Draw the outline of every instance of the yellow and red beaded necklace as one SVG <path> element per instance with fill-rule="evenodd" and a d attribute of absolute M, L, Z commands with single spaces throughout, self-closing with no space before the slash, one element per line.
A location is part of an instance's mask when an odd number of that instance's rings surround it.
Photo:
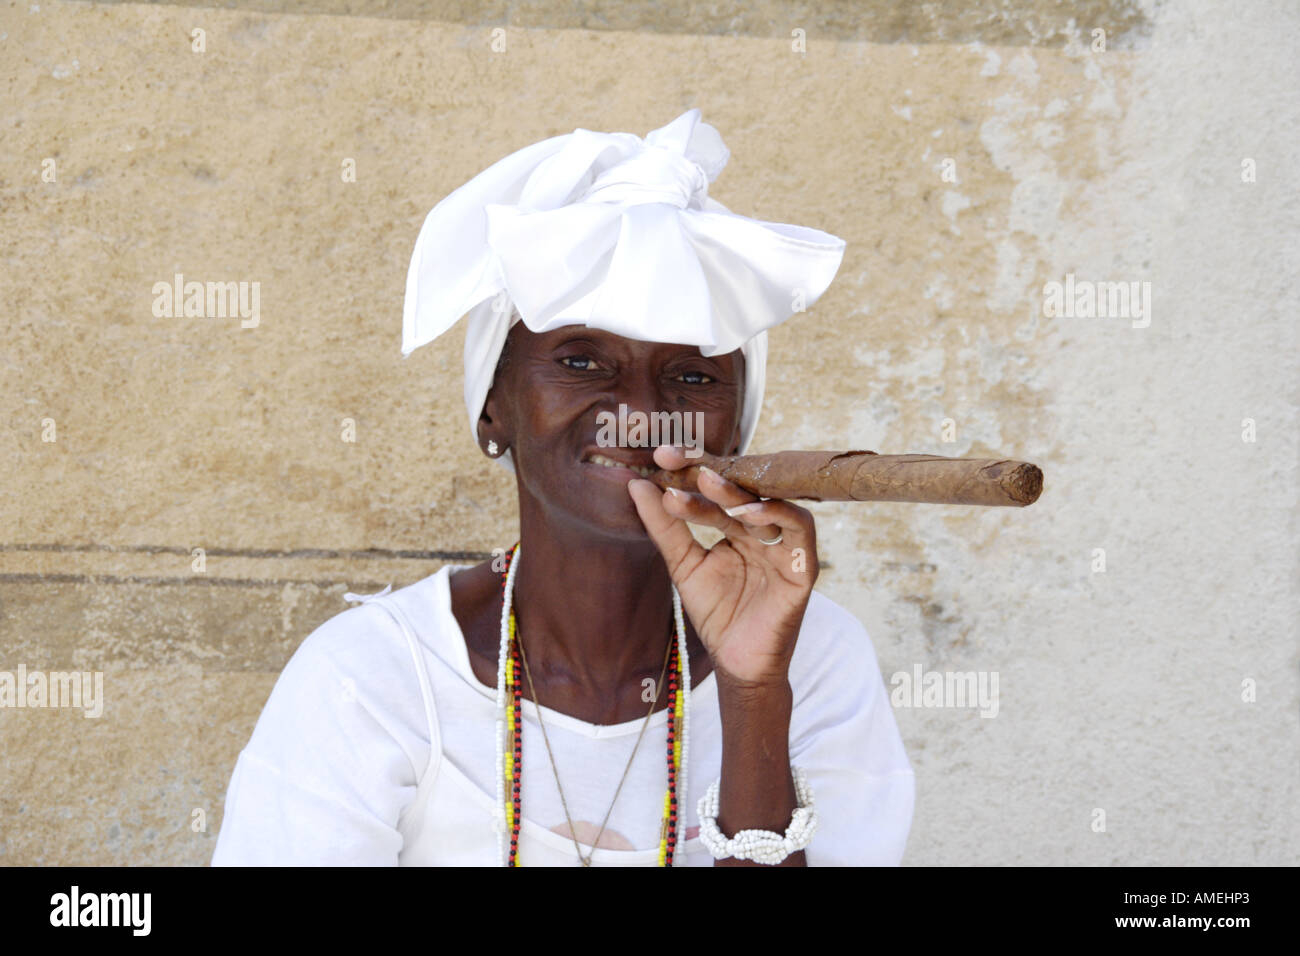
<path fill-rule="evenodd" d="M 498 707 L 505 717 L 498 721 L 498 805 L 504 808 L 504 826 L 501 830 L 500 849 L 504 866 L 519 866 L 518 847 L 521 824 L 522 712 L 521 647 L 511 601 L 520 546 L 518 542 L 505 557 L 506 567 L 501 573 L 503 594 L 502 639 L 498 672 Z M 658 866 L 671 867 L 684 816 L 679 816 L 677 794 L 686 792 L 685 771 L 687 755 L 686 734 L 689 709 L 689 663 L 685 643 L 685 631 L 679 595 L 673 587 L 676 641 L 670 644 L 667 663 L 668 721 L 666 756 L 668 784 L 664 799 L 664 813 L 660 831 Z M 584 857 L 578 852 L 585 865 L 589 865 L 590 855 Z M 510 835 L 508 852 L 506 848 L 506 832 Z"/>

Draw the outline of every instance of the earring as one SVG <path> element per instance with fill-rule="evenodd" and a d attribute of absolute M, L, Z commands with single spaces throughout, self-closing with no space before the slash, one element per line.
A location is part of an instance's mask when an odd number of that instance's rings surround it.
<path fill-rule="evenodd" d="M 489 440 L 487 447 L 488 454 L 493 457 L 498 456 L 498 446 L 494 440 Z"/>

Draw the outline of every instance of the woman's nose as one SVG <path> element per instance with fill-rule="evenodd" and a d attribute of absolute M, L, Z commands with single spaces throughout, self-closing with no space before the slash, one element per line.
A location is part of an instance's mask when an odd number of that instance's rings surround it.
<path fill-rule="evenodd" d="M 617 403 L 625 406 L 627 413 L 639 412 L 649 415 L 656 412 L 667 411 L 667 399 L 659 376 L 648 370 L 638 370 L 621 376 L 615 391 Z"/>
<path fill-rule="evenodd" d="M 626 371 L 612 382 L 597 411 L 597 422 L 606 428 L 608 434 L 620 436 L 618 444 L 633 447 L 647 447 L 674 440 L 671 434 L 661 434 L 665 430 L 658 426 L 667 419 L 664 413 L 669 412 L 668 399 L 658 374 L 648 371 L 638 370 L 634 372 Z M 615 425 L 617 431 L 608 431 L 608 425 Z"/>

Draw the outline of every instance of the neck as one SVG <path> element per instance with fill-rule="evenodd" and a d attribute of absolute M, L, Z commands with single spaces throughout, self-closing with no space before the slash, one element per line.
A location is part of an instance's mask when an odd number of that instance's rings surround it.
<path fill-rule="evenodd" d="M 671 579 L 661 555 L 649 537 L 636 541 L 597 537 L 566 523 L 548 520 L 538 509 L 521 509 L 519 567 L 514 580 L 513 605 L 534 680 L 559 681 L 593 694 L 609 695 L 617 688 L 638 686 L 648 670 L 658 679 L 673 626 Z"/>

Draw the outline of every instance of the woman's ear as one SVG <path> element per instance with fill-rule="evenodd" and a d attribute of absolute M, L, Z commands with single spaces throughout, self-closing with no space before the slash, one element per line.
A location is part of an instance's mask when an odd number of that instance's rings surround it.
<path fill-rule="evenodd" d="M 498 434 L 501 430 L 486 406 L 480 415 L 477 430 L 479 445 L 489 457 L 495 458 L 500 457 L 508 446 L 502 437 Z"/>
<path fill-rule="evenodd" d="M 512 327 L 508 332 L 497 360 L 492 382 L 480 413 L 477 430 L 480 445 L 490 457 L 497 458 L 508 449 L 512 440 L 511 430 L 503 413 L 503 402 L 506 397 L 503 393 L 502 382 L 508 381 L 511 352 L 518 349 L 517 343 L 512 350 L 512 339 L 526 331 L 526 327 L 521 324 L 518 328 Z M 505 391 L 510 391 L 508 384 Z"/>
<path fill-rule="evenodd" d="M 499 407 L 499 391 L 495 380 L 490 389 L 479 417 L 477 433 L 480 446 L 490 458 L 498 458 L 509 446 L 509 439 Z"/>

